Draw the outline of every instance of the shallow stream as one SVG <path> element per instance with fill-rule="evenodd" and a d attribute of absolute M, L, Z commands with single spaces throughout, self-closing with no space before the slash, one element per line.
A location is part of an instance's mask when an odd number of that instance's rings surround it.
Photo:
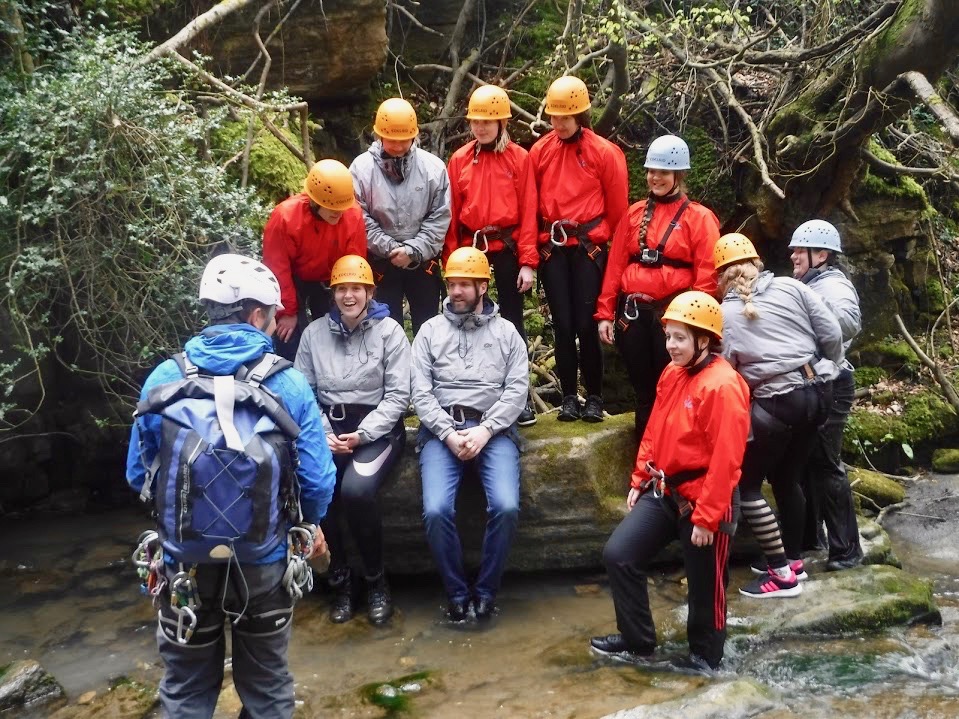
<path fill-rule="evenodd" d="M 347 625 L 332 625 L 327 621 L 325 596 L 310 596 L 297 606 L 291 662 L 305 717 L 382 717 L 386 711 L 363 700 L 361 688 L 425 671 L 429 676 L 409 680 L 410 716 L 427 718 L 554 717 L 599 717 L 615 711 L 673 698 L 711 681 L 702 677 L 649 671 L 596 659 L 586 649 L 590 635 L 615 631 L 612 605 L 603 574 L 508 575 L 499 601 L 503 612 L 485 629 L 450 626 L 442 618 L 443 593 L 437 576 L 403 578 L 393 584 L 398 613 L 389 629 L 373 629 L 361 614 Z M 103 691 L 121 675 L 157 681 L 161 672 L 154 645 L 155 620 L 128 560 L 132 545 L 148 520 L 131 510 L 76 517 L 4 519 L 0 532 L 0 666 L 16 659 L 35 658 L 62 683 L 71 701 L 89 690 Z M 944 626 L 901 628 L 879 636 L 830 640 L 814 638 L 751 647 L 744 638 L 728 642 L 725 678 L 747 675 L 773 688 L 795 716 L 907 718 L 959 717 L 959 568 L 954 563 L 930 561 L 892 537 L 905 568 L 933 578 Z M 685 590 L 678 575 L 662 575 L 650 587 L 654 615 L 661 618 L 681 604 Z M 749 579 L 747 567 L 735 567 L 730 586 L 730 625 L 734 625 L 754 601 L 739 596 L 736 589 Z M 239 705 L 225 697 L 217 717 L 235 717 Z M 785 716 L 780 710 L 765 716 Z"/>

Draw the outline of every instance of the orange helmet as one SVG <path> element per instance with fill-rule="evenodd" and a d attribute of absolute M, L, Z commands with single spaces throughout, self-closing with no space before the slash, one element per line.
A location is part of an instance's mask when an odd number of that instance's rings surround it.
<path fill-rule="evenodd" d="M 398 98 L 390 98 L 381 103 L 377 111 L 373 130 L 380 138 L 392 140 L 408 140 L 415 139 L 418 134 L 418 124 L 415 111 L 410 103 L 404 99 Z"/>
<path fill-rule="evenodd" d="M 545 110 L 546 114 L 560 116 L 577 115 L 591 108 L 588 90 L 583 81 L 573 76 L 565 76 L 557 79 L 550 86 L 547 92 Z"/>
<path fill-rule="evenodd" d="M 319 206 L 334 211 L 344 211 L 354 205 L 354 191 L 352 177 L 347 167 L 338 161 L 331 159 L 325 159 L 318 162 L 311 168 L 305 181 L 304 190 L 311 199 Z"/>
<path fill-rule="evenodd" d="M 744 235 L 740 233 L 730 233 L 720 237 L 714 247 L 714 264 L 717 271 L 732 263 L 747 259 L 760 259 L 751 241 Z"/>
<path fill-rule="evenodd" d="M 707 293 L 699 291 L 688 291 L 680 294 L 672 300 L 661 318 L 663 324 L 669 320 L 681 322 L 687 325 L 708 331 L 720 339 L 722 338 L 723 320 L 721 309 L 717 300 Z"/>
<path fill-rule="evenodd" d="M 474 247 L 460 247 L 452 252 L 446 262 L 444 275 L 448 278 L 468 278 L 484 280 L 491 280 L 489 261 L 484 253 Z"/>
<path fill-rule="evenodd" d="M 467 120 L 507 120 L 511 118 L 511 110 L 508 95 L 503 88 L 493 85 L 483 85 L 475 89 L 469 98 L 468 111 L 466 116 Z"/>
<path fill-rule="evenodd" d="M 349 283 L 375 286 L 371 267 L 365 258 L 357 255 L 345 255 L 337 260 L 333 266 L 331 273 L 330 286 Z"/>

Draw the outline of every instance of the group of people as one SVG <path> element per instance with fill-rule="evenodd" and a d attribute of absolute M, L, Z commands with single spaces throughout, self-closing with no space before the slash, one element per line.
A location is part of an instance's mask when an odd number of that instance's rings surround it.
<path fill-rule="evenodd" d="M 378 491 L 403 453 L 409 404 L 419 417 L 418 449 L 426 536 L 446 592 L 451 621 L 490 620 L 519 519 L 520 457 L 518 426 L 533 423 L 522 299 L 539 273 L 549 307 L 562 400 L 559 421 L 603 421 L 601 343 L 615 344 L 625 361 L 636 398 L 636 432 L 640 442 L 624 519 L 604 548 L 619 633 L 591 639 L 594 650 L 639 661 L 653 655 L 656 639 L 645 588 L 650 564 L 665 542 L 681 540 L 689 579 L 690 662 L 714 669 L 723 658 L 728 549 L 740 510 L 764 552 L 756 581 L 740 590 L 752 597 L 793 596 L 801 591 L 804 552 L 828 541 L 830 570 L 855 566 L 861 557 L 851 495 L 838 452 L 855 385 L 844 352 L 859 328 L 858 298 L 834 260 L 842 248 L 835 227 L 814 219 L 792 235 L 794 280 L 765 272 L 751 241 L 741 234 L 720 235 L 717 216 L 685 195 L 690 150 L 678 136 L 666 135 L 650 143 L 645 162 L 648 196 L 630 207 L 625 153 L 590 129 L 590 100 L 585 83 L 568 75 L 551 84 L 544 107 L 553 129 L 527 152 L 509 138 L 510 100 L 501 87 L 479 86 L 470 97 L 467 117 L 473 138 L 444 163 L 417 145 L 418 125 L 413 106 L 398 97 L 381 103 L 374 122 L 375 143 L 349 166 L 323 159 L 309 171 L 303 192 L 277 205 L 264 230 L 263 263 L 236 255 L 216 256 L 205 269 L 198 293 L 211 324 L 146 379 L 131 438 L 126 479 L 158 511 L 158 550 L 141 543 L 146 555 L 160 557 L 148 588 L 159 606 L 158 644 L 166 666 L 160 701 L 170 717 L 211 716 L 222 674 L 225 618 L 233 622 L 234 681 L 247 716 L 291 716 L 294 692 L 286 657 L 293 603 L 311 581 L 298 561 L 329 548 L 330 620 L 343 623 L 354 617 L 361 578 L 370 623 L 385 624 L 395 611 L 385 571 Z M 468 468 L 478 475 L 488 502 L 480 568 L 470 581 L 454 519 L 457 490 Z M 778 519 L 759 490 L 768 479 L 777 499 Z M 359 553 L 362 578 L 347 555 L 348 533 Z M 404 298 L 408 305 L 414 338 L 411 346 L 404 329 Z"/>

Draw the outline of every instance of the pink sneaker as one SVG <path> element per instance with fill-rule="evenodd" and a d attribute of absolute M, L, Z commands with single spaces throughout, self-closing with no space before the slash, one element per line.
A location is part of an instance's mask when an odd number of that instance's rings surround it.
<path fill-rule="evenodd" d="M 802 587 L 794 571 L 790 569 L 789 576 L 785 578 L 780 577 L 771 570 L 744 587 L 740 588 L 740 593 L 746 596 L 758 598 L 792 597 L 801 594 Z"/>
<path fill-rule="evenodd" d="M 796 575 L 798 580 L 804 580 L 808 578 L 808 574 L 804 571 L 804 563 L 802 559 L 796 559 L 794 560 L 788 560 L 790 567 Z M 751 571 L 757 575 L 762 575 L 767 573 L 770 569 L 764 556 L 750 565 Z"/>

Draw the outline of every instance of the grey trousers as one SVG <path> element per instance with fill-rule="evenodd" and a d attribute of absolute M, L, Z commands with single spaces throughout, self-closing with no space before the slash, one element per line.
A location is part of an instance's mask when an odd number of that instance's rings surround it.
<path fill-rule="evenodd" d="M 196 574 L 200 603 L 196 610 L 197 628 L 187 645 L 176 642 L 176 615 L 170 608 L 169 595 L 165 594 L 160 605 L 157 635 L 158 648 L 165 665 L 165 673 L 160 685 L 160 700 L 163 716 L 173 719 L 210 719 L 213 715 L 223 680 L 226 639 L 224 628 L 227 619 L 231 626 L 233 681 L 244 709 L 240 716 L 252 719 L 291 719 L 294 709 L 294 684 L 288 665 L 287 651 L 291 634 L 293 601 L 281 584 L 287 561 L 283 560 L 272 564 L 231 566 L 210 564 L 199 566 Z M 172 577 L 177 568 L 168 568 L 168 577 Z"/>

